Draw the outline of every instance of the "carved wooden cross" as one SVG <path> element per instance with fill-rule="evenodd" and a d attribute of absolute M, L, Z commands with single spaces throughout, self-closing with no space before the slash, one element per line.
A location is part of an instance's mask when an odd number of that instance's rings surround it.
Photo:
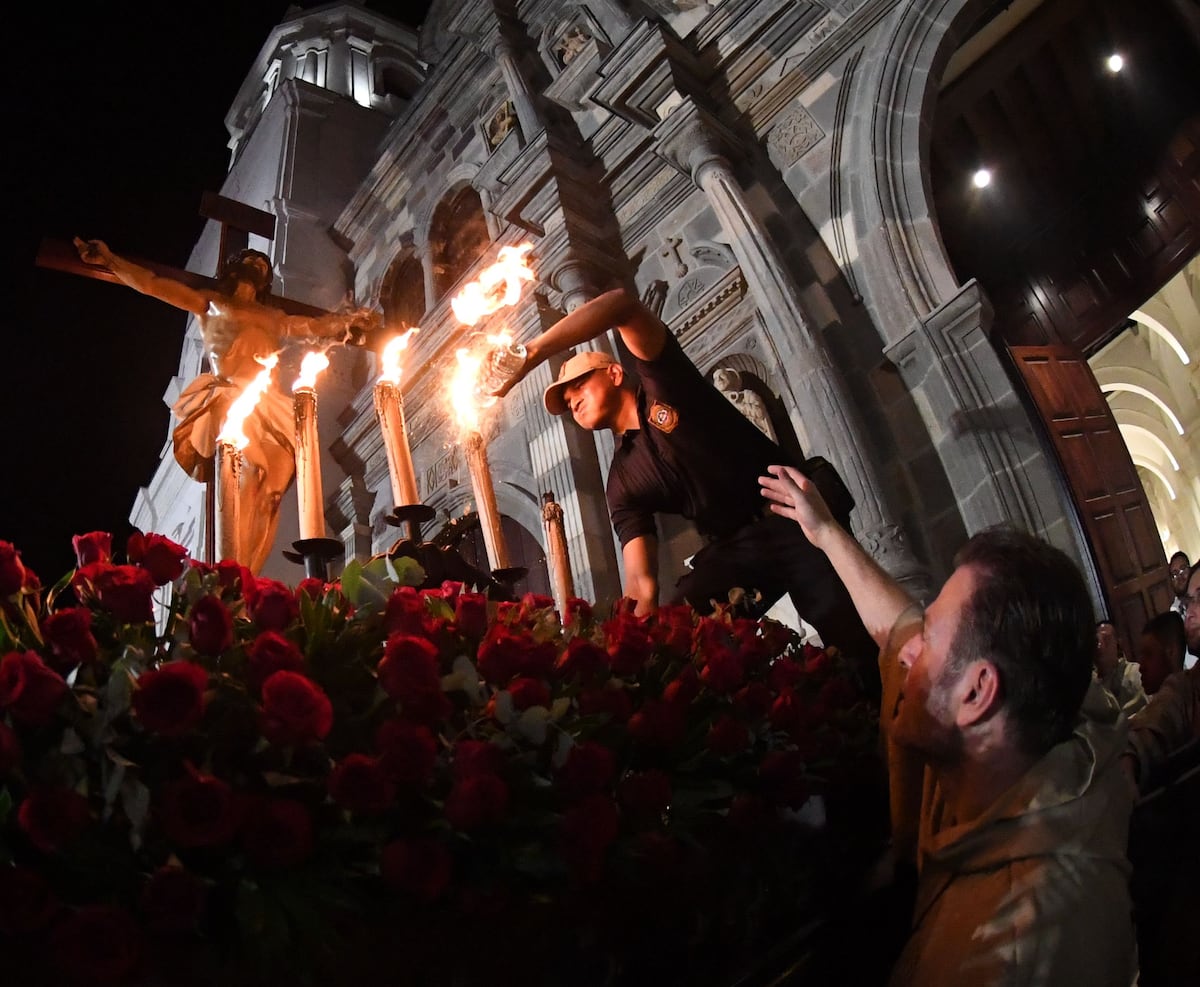
<path fill-rule="evenodd" d="M 247 247 L 250 233 L 272 241 L 275 234 L 276 217 L 272 214 L 210 192 L 204 192 L 201 199 L 199 215 L 220 223 L 219 266 L 231 255 Z M 73 242 L 42 240 L 35 260 L 38 266 L 100 280 L 121 283 L 109 268 L 83 263 Z M 215 278 L 130 256 L 131 261 L 161 276 L 170 278 L 200 290 L 213 289 L 217 282 Z M 211 564 L 214 560 L 215 548 L 212 534 L 215 528 L 215 484 L 210 482 L 206 484 L 205 506 L 206 522 L 205 561 Z M 292 315 L 315 316 L 326 314 L 325 310 L 271 294 L 268 303 Z"/>
<path fill-rule="evenodd" d="M 202 194 L 199 214 L 220 224 L 219 265 L 236 252 L 247 247 L 250 233 L 272 241 L 275 234 L 276 217 L 270 213 L 210 192 Z M 99 280 L 122 283 L 107 267 L 85 264 L 72 242 L 54 240 L 42 240 L 35 261 L 38 266 Z M 213 289 L 216 284 L 216 277 L 203 275 L 135 257 L 128 257 L 131 261 L 161 276 L 171 278 L 198 289 Z M 325 314 L 325 310 L 271 294 L 268 303 L 292 315 L 318 316 Z"/>

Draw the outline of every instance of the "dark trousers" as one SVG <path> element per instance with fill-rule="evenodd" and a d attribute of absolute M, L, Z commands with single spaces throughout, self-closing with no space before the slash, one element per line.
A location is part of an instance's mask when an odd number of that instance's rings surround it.
<path fill-rule="evenodd" d="M 712 541 L 693 558 L 693 568 L 678 580 L 671 603 L 687 602 L 702 614 L 712 611 L 712 601 L 725 602 L 732 587 L 760 593 L 762 599 L 748 608 L 749 616 L 760 617 L 787 592 L 800 616 L 816 629 L 823 644 L 833 646 L 850 658 L 869 693 L 879 695 L 877 659 L 879 649 L 860 619 L 848 593 L 825 554 L 811 545 L 796 522 L 772 514 L 746 525 L 730 535 Z"/>

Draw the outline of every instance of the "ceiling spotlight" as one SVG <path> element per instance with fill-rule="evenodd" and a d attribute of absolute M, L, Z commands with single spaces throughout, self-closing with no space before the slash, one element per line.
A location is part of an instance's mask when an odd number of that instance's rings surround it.
<path fill-rule="evenodd" d="M 974 174 L 972 178 L 973 185 L 980 190 L 990 185 L 992 179 L 992 175 L 990 170 L 986 168 L 980 168 Z"/>
<path fill-rule="evenodd" d="M 1118 73 L 1124 68 L 1124 58 L 1118 53 L 1114 53 L 1107 57 L 1105 64 L 1108 70 L 1114 74 Z"/>

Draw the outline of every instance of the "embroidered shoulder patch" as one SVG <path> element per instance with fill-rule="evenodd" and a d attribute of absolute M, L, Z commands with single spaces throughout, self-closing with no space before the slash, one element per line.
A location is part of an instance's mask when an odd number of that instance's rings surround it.
<path fill-rule="evenodd" d="M 661 431 L 669 434 L 677 426 L 679 419 L 679 411 L 664 403 L 656 401 L 651 406 L 648 413 L 649 423 Z"/>

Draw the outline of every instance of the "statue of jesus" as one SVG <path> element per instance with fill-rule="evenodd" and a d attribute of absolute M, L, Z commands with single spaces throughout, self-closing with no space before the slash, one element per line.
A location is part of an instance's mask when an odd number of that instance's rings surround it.
<path fill-rule="evenodd" d="M 215 289 L 200 289 L 155 273 L 112 252 L 103 241 L 73 240 L 83 262 L 108 268 L 124 285 L 195 315 L 212 372 L 199 374 L 184 390 L 172 409 L 178 421 L 173 434 L 175 458 L 189 475 L 205 482 L 212 478 L 213 453 L 230 404 L 263 369 L 257 361 L 279 351 L 287 338 L 310 338 L 361 344 L 366 333 L 382 326 L 381 313 L 368 308 L 313 317 L 292 315 L 265 303 L 273 277 L 269 257 L 260 251 L 247 249 L 229 258 L 222 266 Z M 295 474 L 293 405 L 291 397 L 272 385 L 243 425 L 249 443 L 242 452 L 248 468 L 243 473 L 237 560 L 258 574 L 270 553 L 278 524 L 280 502 Z"/>

